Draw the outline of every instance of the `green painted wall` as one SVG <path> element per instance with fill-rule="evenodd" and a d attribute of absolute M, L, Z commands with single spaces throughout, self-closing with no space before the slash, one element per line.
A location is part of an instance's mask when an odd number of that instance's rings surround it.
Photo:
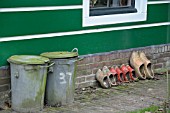
<path fill-rule="evenodd" d="M 1 66 L 6 64 L 6 59 L 12 55 L 17 54 L 39 54 L 43 52 L 52 51 L 61 51 L 66 50 L 64 51 L 70 50 L 76 46 L 79 50 L 80 55 L 87 54 L 88 54 L 111 51 L 137 47 L 147 46 L 151 45 L 162 44 L 166 43 L 167 26 L 164 26 L 160 27 L 154 27 L 148 28 L 142 29 L 144 28 L 135 29 L 131 30 L 115 31 L 101 33 L 97 33 L 78 35 L 73 36 L 57 37 L 41 39 L 36 39 L 17 41 L 5 42 L 1 42 L 0 47 L 1 48 L 0 55 L 1 57 L 0 62 Z"/>
<path fill-rule="evenodd" d="M 142 47 L 152 45 L 156 45 L 170 43 L 170 32 L 168 33 L 170 26 L 160 26 L 156 27 L 142 28 L 128 30 L 114 31 L 107 32 L 86 34 L 70 36 L 54 37 L 50 38 L 36 39 L 16 41 L 4 42 L 0 42 L 0 66 L 7 65 L 7 58 L 15 54 L 35 54 L 37 55 L 43 52 L 52 51 L 67 51 L 72 49 L 76 46 L 79 50 L 79 54 L 81 55 L 112 51 L 138 47 Z M 0 13 L 0 38 L 4 37 L 29 35 L 62 32 L 82 30 L 90 29 L 103 28 L 122 26 L 140 25 L 145 24 L 166 22 L 170 21 L 170 17 L 168 21 L 168 16 L 170 15 L 170 11 L 168 12 L 170 4 L 156 4 L 152 5 L 148 5 L 148 15 L 147 21 L 142 22 L 138 22 L 119 24 L 101 26 L 91 27 L 82 27 L 82 9 L 67 10 L 47 11 L 23 12 L 16 12 Z M 48 0 L 50 1 L 43 0 L 37 1 L 29 0 L 31 1 L 25 0 L 0 0 L 0 7 L 13 7 L 50 6 L 76 5 L 81 5 L 83 0 L 72 0 L 64 2 L 60 1 L 56 1 Z M 152 1 L 157 1 L 155 0 L 149 0 Z"/>
<path fill-rule="evenodd" d="M 82 4 L 82 0 L 64 0 L 66 1 L 58 0 L 1 0 L 0 3 L 0 7 L 6 8 L 13 7 L 27 7 L 42 6 L 56 6 L 71 5 L 78 5 Z"/>
<path fill-rule="evenodd" d="M 0 25 L 4 28 L 0 30 L 0 37 L 11 36 L 25 35 L 34 34 L 40 34 L 58 32 L 72 31 L 88 29 L 101 28 L 114 27 L 119 26 L 123 26 L 136 25 L 152 23 L 163 22 L 167 22 L 168 20 L 168 4 L 160 4 L 158 5 L 149 5 L 148 8 L 148 16 L 147 21 L 141 22 L 137 22 L 122 24 L 118 24 L 102 26 L 90 27 L 82 27 L 82 11 L 81 9 L 77 10 L 69 10 L 51 11 L 47 11 L 27 12 L 17 12 L 5 13 L 1 13 L 0 16 L 1 20 Z"/>
<path fill-rule="evenodd" d="M 168 43 L 170 43 L 170 26 L 168 26 L 167 37 Z M 168 12 L 168 20 L 170 23 L 170 5 L 169 3 Z"/>

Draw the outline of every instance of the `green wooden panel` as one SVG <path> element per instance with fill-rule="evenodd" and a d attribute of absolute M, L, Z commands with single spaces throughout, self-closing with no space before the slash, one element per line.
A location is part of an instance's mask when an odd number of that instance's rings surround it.
<path fill-rule="evenodd" d="M 6 8 L 21 7 L 27 7 L 42 6 L 58 6 L 73 5 L 78 5 L 82 4 L 82 0 L 63 0 L 65 1 L 61 0 L 1 0 L 0 3 L 0 8 Z"/>
<path fill-rule="evenodd" d="M 42 6 L 55 6 L 70 5 L 82 5 L 82 0 L 64 0 L 66 1 L 58 0 L 1 0 L 0 3 L 0 8 L 4 8 L 19 7 L 27 7 Z M 150 1 L 162 1 L 160 0 L 147 0 Z"/>
<path fill-rule="evenodd" d="M 99 33 L 93 33 L 89 34 L 77 35 L 61 37 L 57 37 L 40 39 L 23 40 L 19 41 L 4 42 L 0 42 L 0 49 L 1 47 L 0 54 L 0 66 L 6 65 L 7 64 L 6 59 L 12 55 L 19 54 L 37 54 L 37 55 L 43 52 L 54 51 L 65 51 L 72 50 L 76 46 L 79 50 L 79 54 L 81 55 L 97 53 L 113 51 L 114 50 L 120 50 L 124 49 L 140 47 L 152 45 L 163 44 L 167 43 L 167 26 L 162 26 L 158 27 L 143 28 L 135 29 L 118 31 L 114 31 Z"/>
<path fill-rule="evenodd" d="M 170 42 L 170 24 L 168 27 L 167 34 L 167 38 L 169 44 Z M 169 14 L 168 18 L 169 23 L 170 21 L 170 3 L 168 9 L 168 16 Z"/>
<path fill-rule="evenodd" d="M 0 27 L 1 25 L 0 33 L 0 37 L 15 36 L 21 35 L 40 34 L 48 33 L 61 32 L 90 29 L 99 28 L 103 28 L 120 26 L 124 26 L 135 25 L 152 23 L 163 22 L 167 22 L 168 20 L 168 4 L 162 4 L 160 5 L 149 5 L 148 8 L 148 16 L 147 21 L 141 22 L 126 23 L 122 24 L 107 25 L 103 26 L 87 27 L 82 27 L 82 11 L 81 9 L 71 10 L 49 11 L 45 11 L 29 12 L 18 12 L 4 13 L 0 13 Z"/>

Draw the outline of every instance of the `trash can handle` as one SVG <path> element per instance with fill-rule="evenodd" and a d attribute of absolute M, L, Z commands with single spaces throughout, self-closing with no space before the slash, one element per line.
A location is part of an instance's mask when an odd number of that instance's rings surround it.
<path fill-rule="evenodd" d="M 47 66 L 41 66 L 39 67 L 43 67 L 47 68 L 52 67 L 55 63 L 56 62 L 52 62 Z"/>
<path fill-rule="evenodd" d="M 78 54 L 78 48 L 74 48 L 71 52 L 77 52 Z"/>
<path fill-rule="evenodd" d="M 51 62 L 51 64 L 47 66 L 48 68 L 54 65 L 55 63 L 56 62 Z"/>

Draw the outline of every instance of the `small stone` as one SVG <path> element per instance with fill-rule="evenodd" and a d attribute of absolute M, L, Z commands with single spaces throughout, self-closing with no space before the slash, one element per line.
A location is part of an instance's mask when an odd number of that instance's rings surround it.
<path fill-rule="evenodd" d="M 87 89 L 83 88 L 82 87 L 82 91 L 85 91 Z"/>
<path fill-rule="evenodd" d="M 158 111 L 163 111 L 163 108 L 159 108 L 161 109 L 158 109 Z"/>
<path fill-rule="evenodd" d="M 146 91 L 150 91 L 149 92 L 153 90 L 154 89 L 150 88 Z"/>
<path fill-rule="evenodd" d="M 145 113 L 150 113 L 152 112 L 145 111 Z"/>

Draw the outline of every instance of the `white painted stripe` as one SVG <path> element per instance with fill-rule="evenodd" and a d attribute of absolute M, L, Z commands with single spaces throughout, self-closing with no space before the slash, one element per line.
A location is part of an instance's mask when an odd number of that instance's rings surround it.
<path fill-rule="evenodd" d="M 15 12 L 30 11 L 38 11 L 53 10 L 60 10 L 75 9 L 82 9 L 82 5 L 76 5 L 74 6 L 57 6 L 43 7 L 27 7 L 13 8 L 0 8 L 0 12 Z"/>
<path fill-rule="evenodd" d="M 76 9 L 81 9 L 84 7 L 81 5 L 74 5 L 70 6 L 53 6 L 39 7 L 26 7 L 12 8 L 0 8 L 0 12 L 17 12 L 32 11 L 39 11 L 54 10 L 61 10 Z M 159 4 L 170 3 L 170 0 L 165 0 L 161 1 L 149 1 L 148 4 Z"/>
<path fill-rule="evenodd" d="M 149 1 L 148 4 L 159 4 L 170 3 L 170 0 L 166 0 L 162 1 Z"/>
<path fill-rule="evenodd" d="M 93 33 L 106 32 L 110 31 L 125 30 L 139 28 L 143 28 L 152 27 L 161 26 L 170 25 L 170 22 L 165 22 L 163 23 L 158 23 L 148 24 L 138 25 L 128 26 L 118 27 L 106 28 L 96 29 L 88 30 L 74 31 L 68 32 L 52 33 L 45 34 L 31 35 L 20 36 L 8 37 L 2 37 L 0 38 L 0 42 L 11 41 L 19 40 L 34 39 L 42 38 L 55 37 L 63 36 L 76 35 L 84 34 Z"/>

